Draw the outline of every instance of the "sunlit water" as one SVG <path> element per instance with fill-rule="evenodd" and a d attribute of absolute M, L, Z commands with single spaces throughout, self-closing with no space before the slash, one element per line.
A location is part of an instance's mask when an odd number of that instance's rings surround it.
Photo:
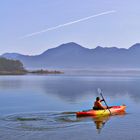
<path fill-rule="evenodd" d="M 14 140 L 18 139 L 23 140 L 60 140 L 64 139 L 73 140 L 89 140 L 91 139 L 98 140 L 102 139 L 107 140 L 116 140 L 120 139 L 128 140 L 139 139 L 140 133 L 139 134 L 140 128 L 140 108 L 140 76 L 99 76 L 87 75 L 89 76 L 81 75 L 46 75 L 42 76 L 36 75 L 28 75 L 24 76 L 1 76 L 0 79 L 0 140 Z M 85 110 L 91 109 L 95 98 L 100 95 L 97 92 L 97 88 L 101 88 L 108 104 L 109 105 L 117 105 L 126 104 L 127 106 L 126 114 L 123 114 L 109 117 L 109 116 L 97 118 L 90 117 L 82 118 L 77 118 L 75 114 L 76 111 Z"/>

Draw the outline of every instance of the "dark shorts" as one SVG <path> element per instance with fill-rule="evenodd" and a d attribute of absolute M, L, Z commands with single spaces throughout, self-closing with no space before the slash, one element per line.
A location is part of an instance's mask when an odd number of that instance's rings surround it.
<path fill-rule="evenodd" d="M 95 107 L 93 107 L 93 110 L 103 110 L 103 109 Z"/>

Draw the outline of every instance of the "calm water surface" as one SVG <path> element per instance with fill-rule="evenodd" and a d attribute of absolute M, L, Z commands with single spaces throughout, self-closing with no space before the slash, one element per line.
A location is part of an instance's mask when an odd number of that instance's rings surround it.
<path fill-rule="evenodd" d="M 39 76 L 28 75 L 24 76 L 0 76 L 0 140 L 14 140 L 18 139 L 23 140 L 63 140 L 92 140 L 90 139 L 99 140 L 103 139 L 106 140 L 119 140 L 117 139 L 126 140 L 130 140 L 139 139 L 140 135 L 140 108 L 140 76 L 89 76 L 81 75 L 53 75 Z M 90 109 L 97 95 L 98 97 L 97 88 L 101 88 L 108 104 L 109 105 L 117 105 L 126 104 L 127 106 L 126 114 L 116 116 L 97 118 L 88 117 L 84 118 L 76 118 L 75 113 L 77 111 Z"/>

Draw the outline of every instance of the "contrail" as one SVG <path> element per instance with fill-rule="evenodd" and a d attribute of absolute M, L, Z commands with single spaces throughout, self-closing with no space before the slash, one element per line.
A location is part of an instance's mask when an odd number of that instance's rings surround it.
<path fill-rule="evenodd" d="M 28 34 L 21 37 L 20 36 L 21 39 L 26 38 L 40 34 L 46 32 L 50 31 L 63 27 L 67 26 L 80 22 L 88 20 L 92 18 L 94 18 L 100 16 L 109 14 L 117 12 L 114 10 L 111 11 L 108 11 L 97 14 L 90 16 L 77 20 L 63 24 L 48 28 L 40 31 Z"/>

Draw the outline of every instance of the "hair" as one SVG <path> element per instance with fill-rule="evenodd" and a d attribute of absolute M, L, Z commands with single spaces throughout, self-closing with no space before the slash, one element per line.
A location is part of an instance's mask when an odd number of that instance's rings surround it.
<path fill-rule="evenodd" d="M 96 101 L 99 101 L 100 99 L 100 97 L 96 97 Z"/>

